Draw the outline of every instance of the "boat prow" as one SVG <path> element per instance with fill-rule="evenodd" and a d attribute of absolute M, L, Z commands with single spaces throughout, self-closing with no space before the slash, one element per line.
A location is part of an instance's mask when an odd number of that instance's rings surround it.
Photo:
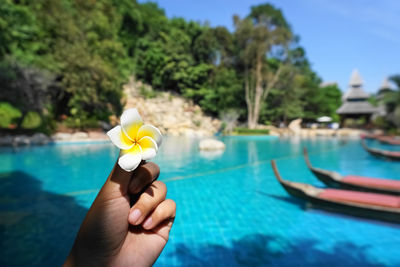
<path fill-rule="evenodd" d="M 396 146 L 399 145 L 400 145 L 400 138 L 393 137 L 389 136 L 382 136 L 375 138 L 382 143 L 383 143 Z"/>
<path fill-rule="evenodd" d="M 330 171 L 314 167 L 312 165 L 309 158 L 308 151 L 306 147 L 304 147 L 303 150 L 303 155 L 305 160 L 308 167 L 317 178 L 321 181 L 328 186 L 334 187 L 338 187 L 338 183 L 342 180 L 342 176 L 338 173 L 333 171 Z"/>
<path fill-rule="evenodd" d="M 379 157 L 381 157 L 392 160 L 396 160 L 400 161 L 400 151 L 389 151 L 380 149 L 372 148 L 368 147 L 366 144 L 364 139 L 361 139 L 361 143 L 364 149 L 372 155 Z"/>
<path fill-rule="evenodd" d="M 355 175 L 349 175 L 343 176 L 336 172 L 325 170 L 318 168 L 313 167 L 311 163 L 309 158 L 307 149 L 304 147 L 303 152 L 306 163 L 308 167 L 317 178 L 326 185 L 330 187 L 361 191 L 377 193 L 389 194 L 394 195 L 400 195 L 400 181 L 398 180 L 385 179 L 359 176 Z"/>
<path fill-rule="evenodd" d="M 288 181 L 283 179 L 280 174 L 277 167 L 276 162 L 272 159 L 271 163 L 275 176 L 279 182 L 289 194 L 300 198 L 304 198 L 307 195 L 313 195 L 317 196 L 321 191 L 321 189 L 319 189 L 313 186 L 307 184 L 295 182 Z"/>
<path fill-rule="evenodd" d="M 388 195 L 353 191 L 349 190 L 331 189 L 326 189 L 318 188 L 308 184 L 293 182 L 285 180 L 281 177 L 275 162 L 272 159 L 271 164 L 276 177 L 279 182 L 288 193 L 293 196 L 302 199 L 311 203 L 314 207 L 330 211 L 338 212 L 355 216 L 382 220 L 391 222 L 400 223 L 400 197 Z"/>

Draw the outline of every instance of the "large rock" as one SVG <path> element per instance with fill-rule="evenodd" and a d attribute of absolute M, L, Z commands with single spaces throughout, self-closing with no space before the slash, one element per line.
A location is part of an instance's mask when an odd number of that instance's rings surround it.
<path fill-rule="evenodd" d="M 186 128 L 188 129 L 183 129 L 182 134 L 183 132 L 183 135 L 190 138 L 194 138 L 197 137 L 197 134 L 195 130 L 194 129 Z"/>
<path fill-rule="evenodd" d="M 13 146 L 30 145 L 31 143 L 31 141 L 29 137 L 25 135 L 18 135 L 20 136 L 15 136 L 13 139 Z"/>
<path fill-rule="evenodd" d="M 261 128 L 268 130 L 269 132 L 268 134 L 272 136 L 278 136 L 278 137 L 282 135 L 282 130 L 272 125 L 265 125 Z"/>
<path fill-rule="evenodd" d="M 6 136 L 0 137 L 0 146 L 20 146 L 39 145 L 44 145 L 49 143 L 53 140 L 51 138 L 42 133 L 37 133 L 32 136 L 21 135 L 13 136 Z"/>
<path fill-rule="evenodd" d="M 43 145 L 47 144 L 51 142 L 51 139 L 46 135 L 42 133 L 36 133 L 30 138 L 31 144 L 38 145 Z"/>
<path fill-rule="evenodd" d="M 336 132 L 337 136 L 342 137 L 349 137 L 358 138 L 363 131 L 362 130 L 346 128 L 341 128 L 343 129 L 338 129 Z"/>
<path fill-rule="evenodd" d="M 335 130 L 331 129 L 317 129 L 315 130 L 314 130 L 317 136 L 328 136 L 326 137 L 334 136 L 335 134 Z"/>
<path fill-rule="evenodd" d="M 92 140 L 108 140 L 108 136 L 105 133 L 101 132 L 92 131 L 88 132 L 88 138 Z"/>
<path fill-rule="evenodd" d="M 84 140 L 88 138 L 90 136 L 85 132 L 75 132 L 74 134 L 73 132 L 71 139 L 74 140 Z"/>
<path fill-rule="evenodd" d="M 295 135 L 300 135 L 301 133 L 301 125 L 302 119 L 298 118 L 300 119 L 296 119 L 290 122 L 290 124 L 288 126 L 289 130 Z"/>
<path fill-rule="evenodd" d="M 65 133 L 59 132 L 55 134 L 52 137 L 53 140 L 60 141 L 66 141 L 71 139 L 72 135 L 69 133 Z"/>
<path fill-rule="evenodd" d="M 88 140 L 89 136 L 89 134 L 85 132 L 76 132 L 72 134 L 68 133 L 63 133 L 59 132 L 52 136 L 53 140 L 58 141 L 73 141 Z"/>
<path fill-rule="evenodd" d="M 199 144 L 199 149 L 204 151 L 217 150 L 224 150 L 225 148 L 225 144 L 222 142 L 218 140 L 212 139 L 204 139 L 206 140 L 202 140 Z"/>
<path fill-rule="evenodd" d="M 11 136 L 3 136 L 1 137 L 0 138 L 0 146 L 11 146 L 13 143 L 13 137 Z"/>

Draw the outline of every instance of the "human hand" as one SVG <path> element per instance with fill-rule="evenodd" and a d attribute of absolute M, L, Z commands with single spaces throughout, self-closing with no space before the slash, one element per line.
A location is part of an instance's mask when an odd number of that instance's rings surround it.
<path fill-rule="evenodd" d="M 168 239 L 175 215 L 176 206 L 174 200 L 166 199 L 166 185 L 160 181 L 155 181 L 159 174 L 159 167 L 155 164 L 150 162 L 140 165 L 134 172 L 126 172 L 116 164 L 107 180 L 100 191 L 88 212 L 81 226 L 72 249 L 64 266 L 151 266 L 156 260 L 165 246 Z"/>

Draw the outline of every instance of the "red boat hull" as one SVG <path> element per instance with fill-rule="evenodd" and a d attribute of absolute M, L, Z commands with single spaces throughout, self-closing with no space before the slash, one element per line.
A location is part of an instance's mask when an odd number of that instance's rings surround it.
<path fill-rule="evenodd" d="M 376 178 L 357 176 L 353 175 L 349 175 L 344 177 L 341 181 L 347 183 L 355 185 L 360 185 L 374 188 L 389 189 L 395 189 L 400 191 L 400 181 L 394 180 Z"/>
<path fill-rule="evenodd" d="M 400 208 L 400 197 L 373 193 L 360 192 L 348 190 L 332 189 L 326 189 L 317 196 L 327 200 L 338 201 L 342 201 L 352 203 L 357 203 L 371 205 L 381 207 Z"/>

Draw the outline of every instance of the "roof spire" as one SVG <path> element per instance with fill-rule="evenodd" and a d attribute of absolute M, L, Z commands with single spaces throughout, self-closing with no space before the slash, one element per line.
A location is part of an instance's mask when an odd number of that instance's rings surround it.
<path fill-rule="evenodd" d="M 383 81 L 382 82 L 381 87 L 380 85 L 380 90 L 387 89 L 391 89 L 391 87 L 388 77 L 385 77 Z"/>
<path fill-rule="evenodd" d="M 353 87 L 354 86 L 359 87 L 361 86 L 363 82 L 361 77 L 357 69 L 354 69 L 351 75 L 350 81 L 349 85 Z"/>
<path fill-rule="evenodd" d="M 343 95 L 342 104 L 340 108 L 336 112 L 341 115 L 371 115 L 379 110 L 370 104 L 367 100 L 369 96 L 362 88 L 362 80 L 359 73 L 357 69 L 354 69 L 351 75 L 350 81 L 350 85 L 348 91 Z"/>

